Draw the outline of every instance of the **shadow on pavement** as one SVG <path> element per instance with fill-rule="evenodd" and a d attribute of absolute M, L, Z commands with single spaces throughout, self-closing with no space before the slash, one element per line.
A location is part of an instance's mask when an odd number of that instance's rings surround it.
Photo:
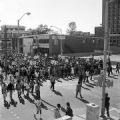
<path fill-rule="evenodd" d="M 113 74 L 113 76 L 117 76 L 119 75 Z"/>
<path fill-rule="evenodd" d="M 93 85 L 91 86 L 96 86 L 96 85 L 90 82 L 87 84 Z"/>
<path fill-rule="evenodd" d="M 70 80 L 67 78 L 63 78 L 63 80 L 68 81 Z"/>
<path fill-rule="evenodd" d="M 86 84 L 85 82 L 85 85 L 89 87 L 94 88 L 94 86 L 88 83 Z"/>
<path fill-rule="evenodd" d="M 85 87 L 82 86 L 83 89 L 90 90 L 89 88 Z"/>
<path fill-rule="evenodd" d="M 58 79 L 57 78 L 57 82 L 63 83 L 62 82 L 62 81 Z"/>
<path fill-rule="evenodd" d="M 28 96 L 24 95 L 24 98 L 28 100 L 29 102 L 34 104 L 34 100 L 32 99 Z"/>
<path fill-rule="evenodd" d="M 106 117 L 105 115 L 102 119 L 102 117 L 100 117 L 101 119 L 99 120 L 117 120 L 111 117 Z"/>
<path fill-rule="evenodd" d="M 61 111 L 65 113 L 66 113 L 66 109 L 62 106 L 61 107 Z"/>
<path fill-rule="evenodd" d="M 57 95 L 62 96 L 64 96 L 58 91 L 54 90 L 53 92 Z"/>
<path fill-rule="evenodd" d="M 71 77 L 69 78 L 63 78 L 63 80 L 67 81 L 75 79 L 76 78 Z"/>
<path fill-rule="evenodd" d="M 109 76 L 109 77 L 115 79 L 119 79 L 113 76 Z"/>
<path fill-rule="evenodd" d="M 15 107 L 17 106 L 17 103 L 13 98 L 10 103 L 12 105 Z"/>
<path fill-rule="evenodd" d="M 37 100 L 37 96 L 34 94 L 31 95 L 33 96 L 35 100 Z"/>
<path fill-rule="evenodd" d="M 48 107 L 43 104 L 43 102 L 41 102 L 41 107 L 46 110 L 48 110 Z"/>
<path fill-rule="evenodd" d="M 88 101 L 83 98 L 76 98 L 85 103 L 89 103 L 89 101 Z"/>
<path fill-rule="evenodd" d="M 19 98 L 19 102 L 23 104 L 24 105 L 25 104 L 25 100 L 21 97 Z"/>
<path fill-rule="evenodd" d="M 53 105 L 42 99 L 41 99 L 43 102 L 52 107 L 56 108 L 57 107 Z"/>
<path fill-rule="evenodd" d="M 10 108 L 10 103 L 9 105 L 8 101 L 5 101 L 4 106 L 5 107 L 8 109 Z"/>

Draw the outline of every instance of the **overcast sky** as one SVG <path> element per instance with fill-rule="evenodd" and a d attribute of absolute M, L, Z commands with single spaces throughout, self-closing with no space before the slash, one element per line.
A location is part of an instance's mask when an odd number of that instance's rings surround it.
<path fill-rule="evenodd" d="M 4 24 L 9 25 L 17 25 L 17 21 L 23 14 L 27 12 L 31 12 L 31 15 L 29 16 L 25 16 L 21 19 L 20 24 L 26 26 L 26 29 L 31 28 L 35 28 L 39 25 L 41 24 L 45 24 L 49 26 L 48 27 L 52 26 L 56 26 L 62 29 L 63 33 L 65 33 L 68 26 L 68 23 L 72 21 L 76 22 L 77 28 L 77 30 L 94 33 L 94 28 L 95 26 L 99 26 L 102 22 L 102 0 L 0 0 L 0 17 L 1 23 L 0 21 L 0 26 Z"/>

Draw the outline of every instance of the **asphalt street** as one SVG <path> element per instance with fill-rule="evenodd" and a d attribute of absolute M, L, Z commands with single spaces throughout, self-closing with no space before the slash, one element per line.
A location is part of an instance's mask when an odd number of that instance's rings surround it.
<path fill-rule="evenodd" d="M 91 82 L 88 84 L 83 83 L 82 92 L 83 99 L 77 98 L 75 98 L 75 93 L 76 85 L 78 81 L 77 77 L 76 79 L 61 79 L 58 81 L 56 81 L 55 87 L 55 91 L 54 93 L 51 89 L 50 91 L 50 82 L 49 80 L 43 83 L 43 85 L 40 90 L 41 90 L 42 106 L 42 116 L 43 120 L 54 120 L 54 114 L 53 110 L 54 110 L 57 103 L 60 103 L 62 107 L 61 114 L 64 115 L 66 114 L 64 112 L 66 108 L 66 102 L 70 102 L 71 106 L 73 110 L 74 115 L 84 115 L 86 112 L 86 104 L 90 103 L 94 103 L 100 106 L 101 106 L 102 93 L 102 89 L 101 87 L 97 87 L 95 86 L 93 81 L 89 81 Z M 34 113 L 36 112 L 36 108 L 34 104 L 35 98 L 34 100 L 34 95 L 30 95 L 30 98 L 22 97 L 24 99 L 19 100 L 17 97 L 17 92 L 14 92 L 13 98 L 14 100 L 14 102 L 9 105 L 8 108 L 4 106 L 3 102 L 3 98 L 1 92 L 1 88 L 0 91 L 0 120 L 34 120 Z M 111 103 L 110 110 L 120 109 L 120 85 L 120 73 L 119 75 L 114 72 L 114 75 L 113 75 L 107 79 L 111 79 L 115 82 L 114 83 L 113 87 L 107 88 L 106 87 L 106 92 L 108 92 L 111 99 L 110 101 Z M 110 113 L 114 116 L 116 116 L 116 113 L 114 112 Z M 9 94 L 8 92 L 7 100 L 9 103 Z"/>

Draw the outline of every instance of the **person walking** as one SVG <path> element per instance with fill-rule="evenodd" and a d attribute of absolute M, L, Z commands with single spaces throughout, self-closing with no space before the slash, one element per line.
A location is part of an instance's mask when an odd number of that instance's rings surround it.
<path fill-rule="evenodd" d="M 69 102 L 67 102 L 66 105 L 67 105 L 66 114 L 67 115 L 71 117 L 73 117 L 73 111 L 71 107 Z"/>
<path fill-rule="evenodd" d="M 86 82 L 89 83 L 88 76 L 89 78 L 89 71 L 87 69 L 85 73 L 86 73 Z"/>
<path fill-rule="evenodd" d="M 79 80 L 78 83 L 76 87 L 76 99 L 78 95 L 79 92 L 81 98 L 83 98 L 81 94 L 81 90 L 82 84 Z"/>
<path fill-rule="evenodd" d="M 35 87 L 36 99 L 40 99 L 40 83 L 38 81 L 37 84 Z"/>
<path fill-rule="evenodd" d="M 54 113 L 54 118 L 57 119 L 61 117 L 60 111 L 61 105 L 59 104 L 57 104 L 57 108 L 55 108 Z"/>
<path fill-rule="evenodd" d="M 37 99 L 35 103 L 36 107 L 36 113 L 34 114 L 34 118 L 37 119 L 37 116 L 36 115 L 40 114 L 40 120 L 41 118 L 42 110 L 41 103 L 41 99 L 39 99 L 41 98 Z"/>
<path fill-rule="evenodd" d="M 51 85 L 50 90 L 51 88 L 54 92 L 55 79 L 55 76 L 53 74 L 52 77 L 50 81 L 51 83 Z"/>
<path fill-rule="evenodd" d="M 7 94 L 7 87 L 5 83 L 3 83 L 2 86 L 2 91 L 4 102 L 5 105 Z"/>
<path fill-rule="evenodd" d="M 16 87 L 18 94 L 18 98 L 21 98 L 21 85 L 20 80 L 18 80 L 16 86 Z"/>
<path fill-rule="evenodd" d="M 110 103 L 110 96 L 109 98 L 108 93 L 106 93 L 105 96 L 105 107 L 107 114 L 108 117 L 110 117 L 109 111 Z"/>
<path fill-rule="evenodd" d="M 117 63 L 116 66 L 116 73 L 119 73 L 119 63 Z"/>
<path fill-rule="evenodd" d="M 13 99 L 12 95 L 13 95 L 14 86 L 11 80 L 9 84 L 8 83 L 7 89 L 10 93 L 10 97 L 11 103 Z"/>
<path fill-rule="evenodd" d="M 24 77 L 21 81 L 21 90 L 23 95 L 24 95 L 25 85 L 24 86 L 25 82 L 24 84 Z"/>
<path fill-rule="evenodd" d="M 34 80 L 30 80 L 30 85 L 31 93 L 35 92 L 34 91 Z"/>
<path fill-rule="evenodd" d="M 27 81 L 26 86 L 26 92 L 27 90 L 26 96 L 29 97 L 30 88 L 29 81 Z"/>

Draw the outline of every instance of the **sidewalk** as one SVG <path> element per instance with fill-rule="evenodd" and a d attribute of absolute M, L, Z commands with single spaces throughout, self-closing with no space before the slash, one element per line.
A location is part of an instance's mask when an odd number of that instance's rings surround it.
<path fill-rule="evenodd" d="M 120 110 L 116 108 L 111 108 L 110 111 L 110 118 L 106 117 L 107 118 L 103 118 L 99 117 L 99 120 L 120 120 Z M 82 116 L 81 114 L 79 120 L 86 120 L 86 114 L 83 114 Z M 74 119 L 73 118 L 73 120 L 74 120 Z"/>
<path fill-rule="evenodd" d="M 107 117 L 103 118 L 99 117 L 99 120 L 120 120 L 120 113 L 119 109 L 115 108 L 111 108 L 110 111 L 110 118 Z M 81 114 L 83 115 L 74 115 L 72 118 L 68 116 L 64 116 L 58 119 L 55 120 L 86 120 L 86 114 Z"/>

